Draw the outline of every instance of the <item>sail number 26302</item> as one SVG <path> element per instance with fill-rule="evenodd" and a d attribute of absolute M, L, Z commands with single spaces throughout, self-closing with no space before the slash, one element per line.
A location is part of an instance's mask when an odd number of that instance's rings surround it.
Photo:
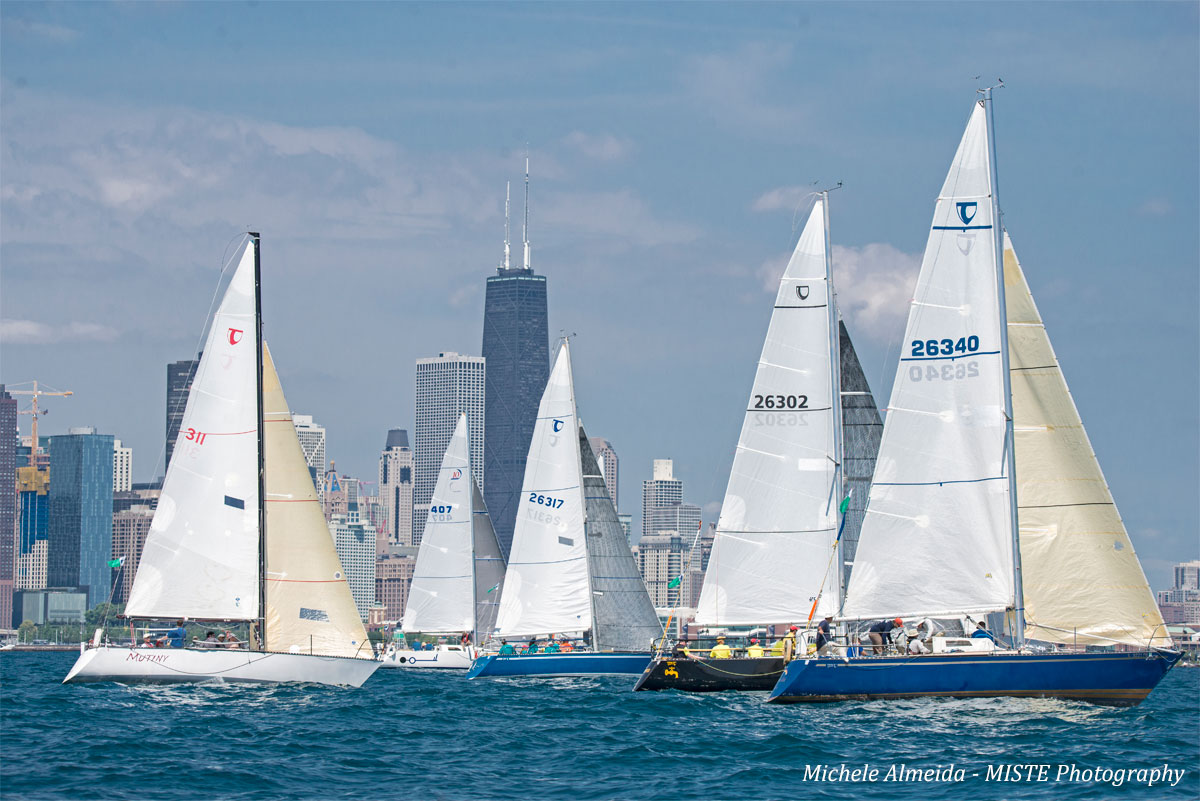
<path fill-rule="evenodd" d="M 757 394 L 753 396 L 753 409 L 808 409 L 808 395 L 793 395 L 773 394 L 761 395 Z"/>
<path fill-rule="evenodd" d="M 980 341 L 978 336 L 972 335 L 967 337 L 961 337 L 956 341 L 952 339 L 942 339 L 914 340 L 911 344 L 911 357 L 951 356 L 979 351 Z"/>
<path fill-rule="evenodd" d="M 564 499 L 557 499 L 544 495 L 533 492 L 529 492 L 528 502 L 537 504 L 556 509 L 563 507 Z"/>

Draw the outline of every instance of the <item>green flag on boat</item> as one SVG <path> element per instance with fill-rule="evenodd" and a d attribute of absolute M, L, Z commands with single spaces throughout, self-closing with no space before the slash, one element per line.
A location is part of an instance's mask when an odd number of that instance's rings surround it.
<path fill-rule="evenodd" d="M 116 568 L 120 567 L 123 563 L 125 557 L 119 557 L 119 558 L 108 560 L 107 565 L 111 568 Z"/>
<path fill-rule="evenodd" d="M 498 583 L 491 588 L 486 592 L 489 594 L 493 592 L 499 588 L 500 584 Z"/>
<path fill-rule="evenodd" d="M 682 580 L 682 574 L 673 579 L 668 583 L 668 589 L 672 589 L 679 586 Z"/>
<path fill-rule="evenodd" d="M 851 496 L 847 495 L 840 505 L 840 512 L 843 516 L 847 512 L 849 505 Z"/>

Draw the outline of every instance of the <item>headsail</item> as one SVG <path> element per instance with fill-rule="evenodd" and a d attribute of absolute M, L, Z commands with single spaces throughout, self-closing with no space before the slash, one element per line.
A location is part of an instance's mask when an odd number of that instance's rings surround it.
<path fill-rule="evenodd" d="M 911 308 L 882 438 L 873 484 L 843 611 L 845 618 L 857 618 L 977 613 L 1012 608 L 1015 595 L 1010 494 L 1005 445 L 1007 423 L 999 291 L 997 286 L 987 122 L 983 104 L 976 104 L 935 207 L 935 213 Z"/>
<path fill-rule="evenodd" d="M 473 541 L 473 494 L 474 478 L 470 466 L 469 435 L 466 415 L 461 413 L 444 455 L 436 482 L 401 628 L 406 632 L 467 632 L 475 629 Z"/>
<path fill-rule="evenodd" d="M 494 629 L 502 593 L 506 564 L 482 495 L 477 485 L 472 486 L 473 530 L 475 577 L 475 629 L 477 641 L 483 641 Z"/>
<path fill-rule="evenodd" d="M 1170 644 L 1161 615 L 1100 468 L 1013 248 L 1005 233 L 1004 263 L 1017 466 L 1017 487 L 1027 637 L 1044 641 L 1098 645 L 1115 642 L 1141 646 Z"/>
<path fill-rule="evenodd" d="M 584 507 L 577 420 L 568 343 L 563 341 L 539 406 L 530 446 L 496 629 L 501 636 L 520 636 L 592 629 L 592 609 L 584 528 Z"/>
<path fill-rule="evenodd" d="M 845 490 L 850 499 L 846 513 L 841 540 L 845 575 L 843 586 L 848 582 L 866 509 L 883 427 L 875 401 L 844 322 L 839 322 L 841 367 L 843 468 Z"/>
<path fill-rule="evenodd" d="M 584 429 L 579 426 L 579 437 L 586 504 L 585 526 L 594 613 L 593 646 L 597 650 L 647 651 L 654 640 L 662 636 L 662 628 L 614 507 L 598 463 Z"/>
<path fill-rule="evenodd" d="M 257 362 L 255 317 L 254 244 L 251 240 L 246 247 L 213 318 L 180 425 L 178 437 L 125 611 L 129 617 L 249 620 L 259 617 L 259 535 Z"/>
<path fill-rule="evenodd" d="M 263 343 L 263 412 L 266 517 L 267 525 L 266 580 L 266 651 L 369 658 L 374 656 L 325 519 L 270 353 Z"/>
<path fill-rule="evenodd" d="M 740 625 L 790 622 L 804 617 L 824 584 L 820 612 L 831 613 L 837 608 L 839 578 L 835 570 L 826 571 L 836 534 L 841 487 L 836 485 L 838 457 L 835 452 L 836 400 L 833 396 L 831 314 L 832 284 L 827 273 L 824 200 L 817 201 L 781 280 L 740 435 L 695 618 L 700 625 Z"/>

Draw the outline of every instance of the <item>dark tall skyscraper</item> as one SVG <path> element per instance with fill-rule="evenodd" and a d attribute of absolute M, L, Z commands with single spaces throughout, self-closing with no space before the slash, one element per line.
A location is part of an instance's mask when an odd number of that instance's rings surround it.
<path fill-rule="evenodd" d="M 12 603 L 15 535 L 16 527 L 16 453 L 18 432 L 17 423 L 17 401 L 0 384 L 0 620 L 5 628 L 12 619 Z"/>
<path fill-rule="evenodd" d="M 49 500 L 50 506 L 47 555 L 47 584 L 51 587 L 87 587 L 89 608 L 105 601 L 110 593 L 111 573 L 108 563 L 112 552 L 113 492 L 113 435 L 97 435 L 93 429 L 72 429 L 69 434 L 50 437 L 51 470 Z"/>
<path fill-rule="evenodd" d="M 523 268 L 509 267 L 509 245 L 506 219 L 505 260 L 495 275 L 487 279 L 482 351 L 486 363 L 484 457 L 485 476 L 484 497 L 500 545 L 506 555 L 509 551 L 530 442 L 539 403 L 549 375 L 549 348 L 547 318 L 547 285 L 545 276 L 536 275 L 530 266 L 528 227 L 528 165 L 527 161 Z"/>
<path fill-rule="evenodd" d="M 167 364 L 166 417 L 166 436 L 165 459 L 163 466 L 164 475 L 169 464 L 187 400 L 195 370 L 199 363 L 199 357 L 195 360 L 185 360 Z"/>

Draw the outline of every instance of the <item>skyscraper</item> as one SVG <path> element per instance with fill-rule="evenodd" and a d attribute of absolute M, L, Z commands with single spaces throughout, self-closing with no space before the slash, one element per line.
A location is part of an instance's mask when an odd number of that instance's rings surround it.
<path fill-rule="evenodd" d="M 114 443 L 114 473 L 113 492 L 130 492 L 132 484 L 132 448 L 123 446 L 118 438 Z"/>
<path fill-rule="evenodd" d="M 293 414 L 293 423 L 313 481 L 318 494 L 318 498 L 323 500 L 325 488 L 326 462 L 326 433 L 324 427 L 314 423 L 312 415 Z"/>
<path fill-rule="evenodd" d="M 46 587 L 46 570 L 49 509 L 49 475 L 48 470 L 28 466 L 17 468 L 16 486 L 19 509 L 18 533 L 16 547 L 16 571 L 14 582 L 16 589 L 42 589 Z"/>
<path fill-rule="evenodd" d="M 669 459 L 655 459 L 653 463 L 653 479 L 643 481 L 643 490 L 642 507 L 643 525 L 642 536 L 654 533 L 652 526 L 653 510 L 682 503 L 683 488 L 681 480 L 673 479 L 673 462 Z"/>
<path fill-rule="evenodd" d="M 607 440 L 597 437 L 591 437 L 589 441 L 601 469 L 608 492 L 614 507 L 619 510 L 619 490 L 618 486 L 619 468 L 619 460 L 614 448 Z"/>
<path fill-rule="evenodd" d="M 388 433 L 385 447 L 379 461 L 379 485 L 380 501 L 384 505 L 388 543 L 394 545 L 413 545 L 413 477 L 414 455 L 409 443 L 408 432 L 402 429 L 391 429 Z"/>
<path fill-rule="evenodd" d="M 487 361 L 485 452 L 484 465 L 489 479 L 483 493 L 501 549 L 507 556 L 511 544 L 517 505 L 538 406 L 549 374 L 549 346 L 547 322 L 547 285 L 545 276 L 535 274 L 531 266 L 528 218 L 528 162 L 527 158 L 525 218 L 523 229 L 523 267 L 514 268 L 510 266 L 507 203 L 504 258 L 496 274 L 487 278 L 482 346 L 483 356 Z"/>
<path fill-rule="evenodd" d="M 68 434 L 50 437 L 51 470 L 49 500 L 50 505 L 47 558 L 47 585 L 53 587 L 86 587 L 88 606 L 92 607 L 108 598 L 111 575 L 107 562 L 111 558 L 113 486 L 113 436 L 96 434 L 92 428 L 73 428 Z"/>
<path fill-rule="evenodd" d="M 185 360 L 167 364 L 166 413 L 166 438 L 164 472 L 170 461 L 196 368 L 199 363 L 199 356 L 194 360 Z"/>
<path fill-rule="evenodd" d="M 445 351 L 435 358 L 416 359 L 416 380 L 412 544 L 419 545 L 441 461 L 460 414 L 467 413 L 471 433 L 470 440 L 471 467 L 481 488 L 485 486 L 484 451 L 485 409 L 484 399 L 486 378 L 485 359 L 477 356 L 467 356 Z"/>
<path fill-rule="evenodd" d="M 114 583 L 113 596 L 113 603 L 125 603 L 128 598 L 154 514 L 154 507 L 147 503 L 132 506 L 114 512 L 112 526 L 112 558 L 124 558 L 123 564 L 113 570 Z"/>
<path fill-rule="evenodd" d="M 16 471 L 16 450 L 18 439 L 17 416 L 17 400 L 0 385 L 0 622 L 5 624 L 12 619 L 12 595 L 14 587 L 15 545 L 17 498 Z"/>
<path fill-rule="evenodd" d="M 361 520 L 356 494 L 355 500 L 349 504 L 345 514 L 339 513 L 333 515 L 329 527 L 340 561 L 361 619 L 366 622 L 370 610 L 375 601 L 376 581 L 375 567 L 376 559 L 376 537 L 374 529 Z"/>

